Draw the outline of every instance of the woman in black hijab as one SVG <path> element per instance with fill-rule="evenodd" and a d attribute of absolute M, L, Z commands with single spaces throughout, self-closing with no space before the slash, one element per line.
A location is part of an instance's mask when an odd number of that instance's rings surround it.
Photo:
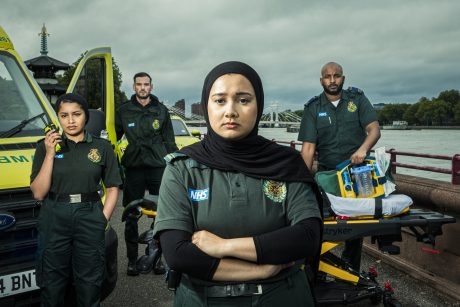
<path fill-rule="evenodd" d="M 262 115 L 264 100 L 262 84 L 259 75 L 249 66 L 240 62 L 226 62 L 215 67 L 205 79 L 202 95 L 202 103 L 208 130 L 207 136 L 200 142 L 185 148 L 171 156 L 161 184 L 157 218 L 155 222 L 155 236 L 159 237 L 166 261 L 171 269 L 182 272 L 182 278 L 175 297 L 175 306 L 312 306 L 313 301 L 305 274 L 300 268 L 302 263 L 316 255 L 321 245 L 321 220 L 316 197 L 316 186 L 299 152 L 288 147 L 278 145 L 258 135 L 258 123 Z"/>

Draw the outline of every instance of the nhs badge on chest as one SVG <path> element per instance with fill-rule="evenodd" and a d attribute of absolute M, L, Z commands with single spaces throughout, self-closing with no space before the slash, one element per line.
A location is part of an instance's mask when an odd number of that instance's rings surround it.
<path fill-rule="evenodd" d="M 188 191 L 189 197 L 192 201 L 197 202 L 205 200 L 207 200 L 209 196 L 209 189 L 196 190 L 189 188 Z"/>

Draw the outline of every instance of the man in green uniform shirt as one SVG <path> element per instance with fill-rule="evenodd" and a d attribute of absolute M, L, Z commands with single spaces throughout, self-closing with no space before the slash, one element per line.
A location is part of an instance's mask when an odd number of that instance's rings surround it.
<path fill-rule="evenodd" d="M 380 128 L 374 108 L 361 90 L 351 87 L 346 90 L 342 90 L 345 79 L 342 67 L 333 61 L 322 66 L 320 82 L 324 89 L 323 93 L 310 99 L 305 105 L 298 140 L 303 142 L 301 152 L 302 157 L 310 170 L 312 170 L 315 152 L 317 152 L 318 164 L 318 171 L 332 170 L 341 162 L 350 159 L 352 164 L 361 164 L 380 137 Z M 362 239 L 347 242 L 342 258 L 352 264 L 355 269 L 359 270 L 362 244 Z"/>
<path fill-rule="evenodd" d="M 150 76 L 144 72 L 135 74 L 133 88 L 135 92 L 131 99 L 118 108 L 116 114 L 116 122 L 117 140 L 125 133 L 128 144 L 121 161 L 125 172 L 125 179 L 123 197 L 123 207 L 134 200 L 143 198 L 146 189 L 153 195 L 158 195 L 161 181 L 165 166 L 164 156 L 177 150 L 174 137 L 174 133 L 168 109 L 151 93 L 153 87 Z M 125 226 L 125 240 L 127 248 L 128 264 L 127 275 L 138 275 L 136 264 L 138 253 L 138 226 L 136 217 L 128 216 Z"/>

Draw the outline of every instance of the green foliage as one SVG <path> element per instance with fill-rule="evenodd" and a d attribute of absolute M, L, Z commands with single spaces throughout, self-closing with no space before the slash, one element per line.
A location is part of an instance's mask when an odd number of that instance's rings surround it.
<path fill-rule="evenodd" d="M 452 90 L 454 89 L 450 90 L 444 91 L 440 93 L 437 99 L 445 101 L 448 105 L 448 107 L 452 110 L 456 105 L 460 103 L 460 94 L 458 90 Z"/>
<path fill-rule="evenodd" d="M 451 115 L 449 111 L 450 108 L 448 103 L 443 100 L 433 100 L 431 104 L 431 109 L 432 125 L 445 125 L 446 123 L 451 122 L 450 117 L 451 119 Z"/>
<path fill-rule="evenodd" d="M 428 126 L 437 125 L 460 125 L 460 94 L 458 90 L 452 90 L 454 89 L 441 92 L 437 98 L 429 99 L 425 97 L 421 97 L 417 103 L 413 104 L 389 104 L 384 106 L 381 110 L 377 111 L 378 119 L 382 125 L 390 124 L 394 121 L 399 120 L 403 120 L 407 121 L 409 125 L 424 125 Z"/>
<path fill-rule="evenodd" d="M 415 114 L 416 114 L 418 110 L 420 105 L 419 103 L 415 103 L 415 104 L 410 105 L 406 110 L 403 115 L 403 120 L 407 121 L 409 125 L 419 125 L 420 123 L 419 119 L 417 118 Z"/>
<path fill-rule="evenodd" d="M 460 103 L 457 103 L 455 107 L 453 109 L 454 124 L 459 125 L 460 125 Z"/>
<path fill-rule="evenodd" d="M 113 73 L 114 85 L 114 95 L 115 103 L 116 107 L 117 107 L 123 103 L 128 100 L 128 99 L 124 91 L 121 91 L 122 79 L 122 74 L 120 70 L 113 57 L 112 58 Z"/>
<path fill-rule="evenodd" d="M 410 106 L 409 104 L 386 104 L 381 110 L 377 111 L 377 113 L 378 119 L 381 124 L 391 124 L 393 121 L 402 120 L 405 113 Z"/>

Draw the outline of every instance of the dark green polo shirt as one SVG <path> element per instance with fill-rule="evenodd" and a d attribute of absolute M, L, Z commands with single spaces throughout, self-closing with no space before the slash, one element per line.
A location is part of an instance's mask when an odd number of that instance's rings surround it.
<path fill-rule="evenodd" d="M 83 142 L 76 143 L 68 139 L 63 140 L 64 145 L 60 152 L 55 154 L 50 191 L 59 194 L 76 194 L 94 192 L 100 190 L 100 184 L 101 178 L 106 188 L 118 186 L 122 183 L 121 180 L 117 160 L 112 147 L 111 143 L 106 140 L 95 137 L 86 132 Z M 46 154 L 46 150 L 44 141 L 40 141 L 37 145 L 32 167 L 31 182 L 35 179 L 40 170 Z"/>
<path fill-rule="evenodd" d="M 304 142 L 315 143 L 318 154 L 319 166 L 319 170 L 335 169 L 336 165 L 350 158 L 353 153 L 359 148 L 364 141 L 367 135 L 365 128 L 369 124 L 377 120 L 377 115 L 372 105 L 361 90 L 354 88 L 350 88 L 342 91 L 342 97 L 336 108 L 327 98 L 324 92 L 319 96 L 309 101 L 305 106 L 298 138 L 298 140 Z"/>
<path fill-rule="evenodd" d="M 297 182 L 278 182 L 270 180 L 256 179 L 237 172 L 226 172 L 210 168 L 186 157 L 182 157 L 174 160 L 168 164 L 164 173 L 159 195 L 158 212 L 155 222 L 154 230 L 155 234 L 163 230 L 172 229 L 181 230 L 193 233 L 199 230 L 207 230 L 223 238 L 234 238 L 255 236 L 295 224 L 304 219 L 311 217 L 320 217 L 315 195 L 309 184 Z"/>

